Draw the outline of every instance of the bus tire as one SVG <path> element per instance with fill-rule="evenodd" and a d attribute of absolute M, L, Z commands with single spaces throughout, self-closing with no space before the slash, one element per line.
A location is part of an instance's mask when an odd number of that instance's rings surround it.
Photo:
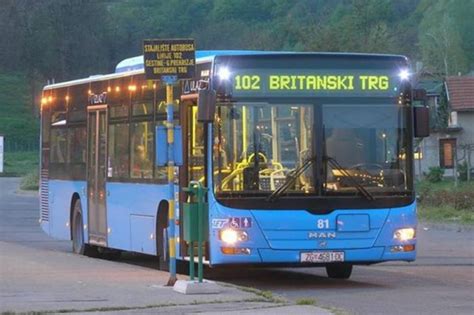
<path fill-rule="evenodd" d="M 81 204 L 80 199 L 77 199 L 74 204 L 72 222 L 72 249 L 75 254 L 89 256 L 95 256 L 96 252 L 95 247 L 85 243 L 84 238 L 84 232 L 82 214 L 82 208 Z"/>
<path fill-rule="evenodd" d="M 353 264 L 335 263 L 334 264 L 330 264 L 326 265 L 326 271 L 329 278 L 340 279 L 348 279 L 351 275 L 353 267 Z"/>
<path fill-rule="evenodd" d="M 166 207 L 160 205 L 160 210 L 158 213 L 157 222 L 156 241 L 157 241 L 156 245 L 159 267 L 159 269 L 163 271 L 169 271 L 169 261 L 168 238 L 168 211 Z"/>

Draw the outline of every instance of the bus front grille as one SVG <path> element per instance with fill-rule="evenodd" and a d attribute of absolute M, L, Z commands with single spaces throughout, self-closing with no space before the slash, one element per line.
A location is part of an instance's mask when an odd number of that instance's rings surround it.
<path fill-rule="evenodd" d="M 49 183 L 48 185 L 49 174 L 47 169 L 42 169 L 41 171 L 40 186 L 40 220 L 43 221 L 49 221 Z"/>

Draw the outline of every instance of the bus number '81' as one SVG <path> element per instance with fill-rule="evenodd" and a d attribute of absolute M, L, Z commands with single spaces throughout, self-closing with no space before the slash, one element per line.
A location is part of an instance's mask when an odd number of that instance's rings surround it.
<path fill-rule="evenodd" d="M 238 75 L 236 76 L 235 77 L 235 89 L 238 90 L 259 90 L 260 88 L 260 77 L 257 75 L 251 75 L 253 76 L 247 75 Z"/>

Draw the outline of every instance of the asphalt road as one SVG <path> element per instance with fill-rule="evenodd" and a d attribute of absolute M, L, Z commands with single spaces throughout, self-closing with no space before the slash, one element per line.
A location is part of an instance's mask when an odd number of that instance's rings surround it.
<path fill-rule="evenodd" d="M 206 272 L 208 278 L 270 291 L 287 299 L 296 301 L 305 298 L 315 299 L 318 305 L 353 314 L 474 314 L 474 229 L 451 225 L 437 226 L 421 223 L 418 230 L 418 260 L 413 263 L 386 263 L 377 265 L 355 267 L 350 280 L 333 280 L 326 277 L 324 269 L 318 268 L 302 268 L 292 269 L 282 268 L 214 270 Z M 6 190 L 5 181 L 0 181 L 0 196 L 1 208 L 13 209 L 9 211 L 0 211 L 0 241 L 24 245 L 36 248 L 62 252 L 70 252 L 70 242 L 52 240 L 41 231 L 37 223 L 38 217 L 38 200 L 36 195 L 8 194 L 1 194 Z M 151 269 L 156 265 L 150 257 L 137 255 L 125 255 L 120 264 L 144 266 Z"/>

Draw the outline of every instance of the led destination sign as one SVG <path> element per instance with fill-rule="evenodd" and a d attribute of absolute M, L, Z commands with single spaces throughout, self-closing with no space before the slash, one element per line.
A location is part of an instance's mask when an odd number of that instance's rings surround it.
<path fill-rule="evenodd" d="M 386 72 L 376 71 L 372 73 L 343 71 L 331 72 L 314 71 L 306 70 L 301 71 L 289 70 L 287 71 L 245 70 L 245 72 L 238 71 L 233 73 L 229 71 L 227 80 L 221 78 L 221 81 L 229 81 L 226 85 L 228 91 L 230 87 L 232 96 L 278 96 L 282 97 L 287 96 L 323 96 L 327 97 L 334 96 L 368 96 L 379 97 L 396 96 L 400 82 L 399 78 Z M 221 77 L 219 72 L 217 77 Z"/>

